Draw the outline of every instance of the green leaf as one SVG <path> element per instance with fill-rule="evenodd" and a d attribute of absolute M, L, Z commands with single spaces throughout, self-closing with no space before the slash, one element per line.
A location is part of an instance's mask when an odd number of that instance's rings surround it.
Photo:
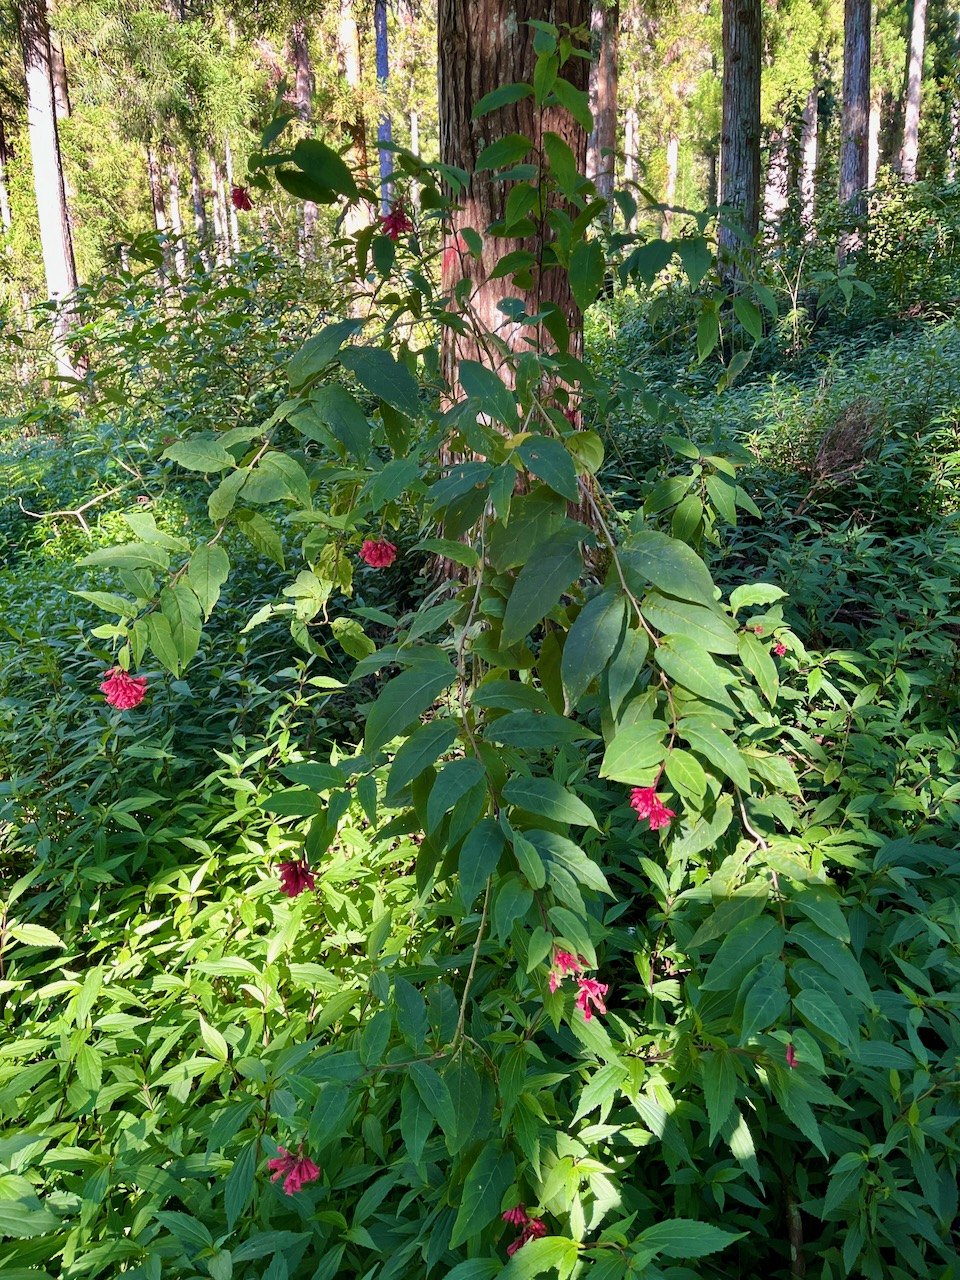
<path fill-rule="evenodd" d="M 520 870 L 531 889 L 538 890 L 544 887 L 546 883 L 546 873 L 544 865 L 537 848 L 523 835 L 517 832 L 513 832 L 510 842 L 517 859 Z"/>
<path fill-rule="evenodd" d="M 665 770 L 668 781 L 685 799 L 689 798 L 699 802 L 706 795 L 707 781 L 703 768 L 693 755 L 679 747 L 673 747 L 666 757 Z"/>
<path fill-rule="evenodd" d="M 461 898 L 465 907 L 469 907 L 495 870 L 506 845 L 505 837 L 498 823 L 491 818 L 483 818 L 471 831 L 462 845 L 459 857 L 458 874 Z"/>
<path fill-rule="evenodd" d="M 522 160 L 532 150 L 533 145 L 529 138 L 517 133 L 512 133 L 495 141 L 483 149 L 476 161 L 475 172 L 510 167 Z"/>
<path fill-rule="evenodd" d="M 764 697 L 771 706 L 775 704 L 779 689 L 779 678 L 776 666 L 766 649 L 753 631 L 743 631 L 738 638 L 739 654 L 744 666 L 755 679 Z"/>
<path fill-rule="evenodd" d="M 854 1036 L 848 1023 L 834 1001 L 825 993 L 810 989 L 798 991 L 793 1000 L 794 1010 L 808 1025 L 832 1038 L 840 1044 L 849 1048 L 854 1042 Z M 914 1064 L 907 1054 L 907 1064 L 898 1061 L 894 1063 L 876 1065 L 890 1065 L 911 1068 Z"/>
<path fill-rule="evenodd" d="M 135 603 L 117 594 L 109 592 L 76 590 L 69 593 L 86 600 L 107 612 L 121 617 L 132 618 L 137 616 L 138 610 Z"/>
<path fill-rule="evenodd" d="M 709 307 L 702 312 L 698 321 L 696 331 L 698 360 L 701 364 L 708 358 L 718 344 L 719 338 L 719 317 L 714 307 Z"/>
<path fill-rule="evenodd" d="M 516 452 L 530 472 L 556 492 L 575 503 L 579 498 L 579 492 L 576 468 L 572 458 L 562 442 L 554 437 L 538 435 L 524 441 L 517 447 Z"/>
<path fill-rule="evenodd" d="M 418 417 L 420 412 L 419 394 L 417 383 L 405 365 L 399 363 L 389 351 L 375 347 L 353 347 L 341 354 L 341 363 L 353 372 L 358 381 L 374 395 L 402 413 L 414 418 Z"/>
<path fill-rule="evenodd" d="M 657 1253 L 676 1258 L 688 1258 L 701 1257 L 718 1251 L 743 1238 L 746 1233 L 732 1233 L 711 1225 L 693 1220 L 680 1218 L 662 1221 L 641 1232 L 636 1240 L 645 1247 L 655 1249 Z"/>
<path fill-rule="evenodd" d="M 787 937 L 791 943 L 798 944 L 812 959 L 818 963 L 852 995 L 869 1008 L 875 1003 L 863 971 L 848 946 L 833 937 L 828 936 L 810 924 L 805 922 L 792 926 Z"/>
<path fill-rule="evenodd" d="M 567 712 L 572 711 L 590 684 L 606 667 L 620 640 L 626 619 L 626 602 L 617 590 L 609 589 L 588 602 L 578 615 L 566 638 L 561 663 L 561 677 L 564 688 Z"/>
<path fill-rule="evenodd" d="M 562 743 L 578 741 L 596 736 L 590 729 L 560 715 L 549 713 L 543 714 L 522 710 L 513 712 L 486 724 L 484 734 L 486 741 L 519 747 L 555 747 Z"/>
<path fill-rule="evenodd" d="M 255 549 L 265 555 L 282 569 L 285 567 L 282 545 L 278 534 L 274 527 L 262 516 L 246 509 L 239 509 L 235 515 L 240 528 Z"/>
<path fill-rule="evenodd" d="M 825 886 L 810 885 L 790 895 L 790 904 L 797 908 L 826 934 L 843 942 L 850 942 L 849 928 L 836 892 Z"/>
<path fill-rule="evenodd" d="M 658 666 L 673 680 L 691 692 L 731 709 L 733 705 L 725 687 L 735 679 L 729 671 L 714 661 L 708 653 L 692 640 L 682 635 L 671 635 L 664 638 L 659 647 L 654 650 L 654 658 Z"/>
<path fill-rule="evenodd" d="M 35 924 L 14 922 L 8 926 L 8 932 L 15 940 L 27 946 L 66 948 L 66 944 L 52 931 L 46 928 Z"/>
<path fill-rule="evenodd" d="M 786 592 L 772 584 L 760 582 L 742 585 L 734 589 L 730 596 L 730 604 L 734 614 L 744 607 L 768 605 L 786 597 Z"/>
<path fill-rule="evenodd" d="M 311 405 L 317 416 L 330 430 L 336 439 L 361 463 L 366 463 L 370 450 L 370 427 L 367 417 L 354 397 L 344 388 L 335 384 L 328 384 L 316 389 L 311 397 Z"/>
<path fill-rule="evenodd" d="M 598 828 L 598 824 L 592 811 L 582 800 L 553 779 L 549 778 L 519 776 L 512 779 L 502 788 L 503 798 L 508 804 L 560 823 Z"/>
<path fill-rule="evenodd" d="M 215 525 L 223 522 L 233 509 L 240 492 L 250 474 L 249 468 L 240 468 L 227 475 L 213 491 L 208 498 L 208 512 L 211 520 Z"/>
<path fill-rule="evenodd" d="M 786 970 L 783 961 L 767 956 L 762 962 L 757 976 L 750 987 L 744 1000 L 741 1042 L 745 1041 L 756 1032 L 765 1030 L 775 1023 L 788 1007 L 789 999 L 785 981 Z"/>
<path fill-rule="evenodd" d="M 146 543 L 131 543 L 101 548 L 82 557 L 76 562 L 82 566 L 100 566 L 124 569 L 137 569 L 144 568 L 163 571 L 169 569 L 169 554 L 165 549 Z"/>
<path fill-rule="evenodd" d="M 459 1263 L 444 1275 L 442 1280 L 492 1280 L 495 1275 L 502 1271 L 502 1264 L 500 1259 L 484 1258 L 473 1258 Z"/>
<path fill-rule="evenodd" d="M 610 703 L 611 713 L 614 718 L 618 716 L 623 703 L 634 687 L 641 674 L 649 652 L 650 644 L 647 633 L 639 628 L 627 630 L 621 643 L 607 669 L 607 690 Z"/>
<path fill-rule="evenodd" d="M 491 112 L 521 100 L 534 92 L 531 85 L 524 83 L 511 83 L 500 87 L 484 95 L 474 106 L 472 112 L 472 119 L 477 119 Z"/>
<path fill-rule="evenodd" d="M 680 256 L 684 271 L 688 278 L 690 289 L 696 289 L 713 264 L 713 256 L 709 245 L 703 237 L 696 238 L 685 238 L 675 242 L 675 246 Z"/>
<path fill-rule="evenodd" d="M 515 1164 L 513 1155 L 502 1148 L 499 1142 L 487 1141 L 465 1179 L 460 1206 L 450 1239 L 449 1248 L 454 1249 L 472 1237 L 477 1235 L 499 1215 L 501 1198 L 514 1180 Z"/>
<path fill-rule="evenodd" d="M 713 1143 L 730 1116 L 736 1095 L 737 1077 L 732 1054 L 728 1049 L 700 1053 L 698 1061 L 703 1087 L 705 1103 L 710 1124 L 709 1143 Z"/>
<path fill-rule="evenodd" d="M 176 677 L 180 676 L 180 654 L 173 637 L 171 626 L 167 616 L 154 612 L 147 616 L 146 621 L 151 649 L 162 665 Z"/>
<path fill-rule="evenodd" d="M 663 739 L 667 731 L 666 724 L 658 720 L 647 720 L 621 729 L 606 749 L 600 768 L 600 776 L 631 785 L 644 785 L 649 783 L 648 772 L 664 760 L 666 749 Z"/>
<path fill-rule="evenodd" d="M 529 1280 L 555 1268 L 561 1277 L 568 1277 L 576 1265 L 579 1255 L 577 1242 L 567 1237 L 553 1235 L 532 1240 L 516 1251 L 499 1273 L 498 1280 Z"/>
<path fill-rule="evenodd" d="M 683 636 L 692 641 L 709 653 L 733 655 L 738 653 L 737 633 L 723 615 L 702 606 L 651 592 L 642 602 L 643 617 L 661 634 Z"/>
<path fill-rule="evenodd" d="M 461 385 L 466 395 L 478 401 L 482 411 L 515 431 L 519 422 L 515 395 L 504 383 L 495 371 L 476 361 L 470 360 L 462 360 L 459 366 L 459 374 Z"/>
<path fill-rule="evenodd" d="M 232 1231 L 238 1219 L 248 1207 L 252 1199 L 256 1180 L 256 1171 L 259 1142 L 253 1139 L 244 1146 L 228 1172 L 224 1184 L 224 1205 L 228 1230 Z"/>
<path fill-rule="evenodd" d="M 320 762 L 299 762 L 284 766 L 281 772 L 294 783 L 307 786 L 318 792 L 336 790 L 344 786 L 345 778 L 339 769 L 332 765 Z"/>
<path fill-rule="evenodd" d="M 750 792 L 750 777 L 746 762 L 727 735 L 704 717 L 688 717 L 681 720 L 678 727 L 680 735 L 687 743 L 691 749 L 704 757 L 743 791 Z"/>
<path fill-rule="evenodd" d="M 621 280 L 625 283 L 628 277 L 632 276 L 639 279 L 648 286 L 652 286 L 657 277 L 672 260 L 675 250 L 674 242 L 655 239 L 635 248 L 622 265 L 620 269 Z"/>
<path fill-rule="evenodd" d="M 569 112 L 580 126 L 589 134 L 593 128 L 593 118 L 589 103 L 589 95 L 584 91 L 577 88 L 568 81 L 562 78 L 558 78 L 553 87 L 553 94 L 561 105 Z"/>
<path fill-rule="evenodd" d="M 638 596 L 645 592 L 647 583 L 651 583 L 665 593 L 683 600 L 701 604 L 712 610 L 715 604 L 715 588 L 705 564 L 689 546 L 657 531 L 643 530 L 627 539 L 619 553 L 628 583 Z"/>
<path fill-rule="evenodd" d="M 386 786 L 386 800 L 388 804 L 395 804 L 400 794 L 408 784 L 418 777 L 451 747 L 457 736 L 459 726 L 456 721 L 440 718 L 418 728 L 398 750 L 391 765 Z"/>
<path fill-rule="evenodd" d="M 554 866 L 571 875 L 579 885 L 613 896 L 606 878 L 600 869 L 582 849 L 564 836 L 551 831 L 533 829 L 523 832 L 546 863 L 549 879 Z"/>
<path fill-rule="evenodd" d="M 485 774 L 482 762 L 474 757 L 451 760 L 443 766 L 432 786 L 427 805 L 426 831 L 432 833 L 440 823 L 444 815 L 468 792 L 478 783 L 483 781 Z"/>
<path fill-rule="evenodd" d="M 598 240 L 581 240 L 574 248 L 570 256 L 569 277 L 571 291 L 581 311 L 585 311 L 594 302 L 603 286 L 605 270 L 605 259 L 602 247 Z"/>
<path fill-rule="evenodd" d="M 327 326 L 319 333 L 308 339 L 288 363 L 287 372 L 291 388 L 296 391 L 317 374 L 321 372 L 337 354 L 345 341 L 363 327 L 363 321 L 358 319 L 344 319 Z"/>
<path fill-rule="evenodd" d="M 426 1142 L 434 1126 L 433 1116 L 421 1097 L 411 1077 L 407 1077 L 401 1089 L 400 1133 L 406 1153 L 415 1165 L 419 1165 Z"/>
<path fill-rule="evenodd" d="M 457 1129 L 457 1117 L 450 1091 L 446 1082 L 431 1065 L 423 1062 L 413 1062 L 410 1066 L 410 1076 L 426 1108 L 439 1125 L 445 1137 L 453 1137 Z"/>
<path fill-rule="evenodd" d="M 147 511 L 124 512 L 123 518 L 134 534 L 141 541 L 182 553 L 188 549 L 189 545 L 185 538 L 174 537 L 158 529 L 153 515 Z"/>
<path fill-rule="evenodd" d="M 229 574 L 230 566 L 229 558 L 225 550 L 218 544 L 203 544 L 193 553 L 188 564 L 185 579 L 198 599 L 205 618 L 209 618 L 219 598 L 221 589 Z"/>
<path fill-rule="evenodd" d="M 201 636 L 202 624 L 200 603 L 191 588 L 183 582 L 178 582 L 161 590 L 159 598 L 161 613 L 170 625 L 171 638 L 179 658 L 180 670 L 185 669 L 196 654 Z"/>
<path fill-rule="evenodd" d="M 530 557 L 521 569 L 508 600 L 503 620 L 503 643 L 508 646 L 521 640 L 533 630 L 559 601 L 564 591 L 579 577 L 583 563 L 580 544 L 586 532 L 582 525 L 572 525 L 561 529 L 534 548 L 529 548 Z"/>
<path fill-rule="evenodd" d="M 186 469 L 204 473 L 219 472 L 236 466 L 234 457 L 216 439 L 198 436 L 190 439 L 176 442 L 163 451 L 162 458 L 173 461 Z"/>
<path fill-rule="evenodd" d="M 318 139 L 306 138 L 298 141 L 292 152 L 292 159 L 312 181 L 334 193 L 352 198 L 357 196 L 357 187 L 349 168 L 340 155 Z"/>
<path fill-rule="evenodd" d="M 734 313 L 742 326 L 755 341 L 761 341 L 763 334 L 763 321 L 759 310 L 754 304 L 742 295 L 736 295 L 733 300 Z"/>
<path fill-rule="evenodd" d="M 377 751 L 394 738 L 404 733 L 414 721 L 435 702 L 440 695 L 452 682 L 455 674 L 450 666 L 427 665 L 406 671 L 387 683 L 381 691 L 374 705 L 368 714 L 365 729 L 365 749 L 369 752 Z"/>
<path fill-rule="evenodd" d="M 47 1209 L 31 1210 L 16 1201 L 0 1200 L 0 1237 L 9 1237 L 17 1239 L 27 1239 L 42 1235 L 50 1235 L 58 1231 L 62 1226 L 62 1220 Z M 41 1280 L 45 1273 L 30 1272 Z M 2 1269 L 9 1274 L 8 1268 Z"/>
<path fill-rule="evenodd" d="M 581 1092 L 573 1122 L 575 1123 L 595 1109 L 613 1101 L 627 1077 L 627 1072 L 623 1065 L 618 1062 L 601 1067 L 590 1079 Z"/>
<path fill-rule="evenodd" d="M 775 920 L 762 916 L 741 923 L 733 928 L 725 938 L 708 968 L 702 987 L 706 991 L 732 991 L 738 988 L 743 977 L 766 957 L 777 958 L 782 950 L 784 936 L 782 927 Z"/>

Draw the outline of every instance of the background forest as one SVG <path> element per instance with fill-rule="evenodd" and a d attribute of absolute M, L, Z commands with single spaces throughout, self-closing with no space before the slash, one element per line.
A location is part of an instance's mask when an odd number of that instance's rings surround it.
<path fill-rule="evenodd" d="M 0 16 L 0 1280 L 494 1280 L 840 1280 L 960 1280 L 960 609 L 960 10 L 939 0 L 594 0 L 344 0 L 324 4 L 23 0 Z"/>

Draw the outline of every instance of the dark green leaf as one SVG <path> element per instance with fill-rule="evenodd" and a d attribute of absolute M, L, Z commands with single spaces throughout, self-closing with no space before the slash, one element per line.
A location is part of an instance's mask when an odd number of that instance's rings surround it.
<path fill-rule="evenodd" d="M 619 553 L 628 583 L 638 596 L 644 594 L 648 582 L 667 594 L 714 609 L 715 589 L 709 573 L 701 558 L 687 545 L 657 531 L 643 530 L 627 539 Z"/>
<path fill-rule="evenodd" d="M 579 492 L 576 469 L 572 457 L 559 439 L 541 435 L 523 441 L 515 451 L 530 472 L 556 492 L 574 502 L 578 500 Z"/>
<path fill-rule="evenodd" d="M 352 371 L 362 386 L 392 407 L 411 417 L 419 416 L 420 408 L 417 382 L 407 368 L 396 360 L 389 351 L 374 347 L 352 347 L 341 354 L 341 363 Z"/>
<path fill-rule="evenodd" d="M 365 749 L 369 752 L 377 751 L 408 729 L 412 722 L 431 706 L 452 681 L 454 676 L 452 668 L 447 667 L 427 666 L 421 669 L 412 669 L 396 677 L 385 685 L 368 715 L 365 728 Z"/>
<path fill-rule="evenodd" d="M 512 1153 L 504 1150 L 499 1142 L 488 1140 L 465 1178 L 460 1206 L 451 1236 L 450 1247 L 455 1248 L 473 1236 L 477 1235 L 499 1214 L 501 1200 L 514 1179 L 515 1163 Z"/>
<path fill-rule="evenodd" d="M 586 532 L 582 526 L 574 525 L 563 528 L 536 547 L 529 549 L 530 557 L 521 569 L 507 603 L 503 621 L 503 643 L 510 645 L 522 639 L 533 630 L 559 601 L 562 594 L 579 577 L 583 562 L 580 544 Z"/>

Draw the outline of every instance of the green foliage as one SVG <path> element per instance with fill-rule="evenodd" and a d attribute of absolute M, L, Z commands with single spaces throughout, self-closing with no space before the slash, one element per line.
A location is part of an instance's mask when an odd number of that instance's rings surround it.
<path fill-rule="evenodd" d="M 107 281 L 84 299 L 95 362 L 86 417 L 101 494 L 125 473 L 151 503 L 118 502 L 84 546 L 69 623 L 58 604 L 18 618 L 5 651 L 0 753 L 4 763 L 7 880 L 0 923 L 2 1274 L 332 1280 L 339 1276 L 686 1280 L 699 1274 L 834 1277 L 950 1276 L 956 1269 L 958 797 L 955 709 L 955 522 L 945 509 L 957 397 L 924 417 L 935 457 L 908 474 L 910 414 L 886 429 L 875 468 L 856 470 L 857 499 L 871 495 L 897 571 L 852 518 L 830 522 L 834 492 L 811 489 L 802 537 L 783 442 L 748 433 L 751 386 L 730 387 L 777 308 L 762 283 L 735 308 L 719 287 L 701 228 L 651 254 L 646 236 L 600 239 L 603 206 L 554 147 L 534 172 L 497 173 L 517 207 L 548 209 L 540 264 L 572 274 L 579 302 L 598 311 L 608 254 L 640 283 L 669 263 L 702 359 L 675 395 L 630 370 L 574 358 L 555 314 L 525 315 L 523 297 L 507 303 L 531 340 L 516 351 L 481 331 L 497 364 L 462 363 L 458 389 L 439 386 L 438 330 L 472 331 L 471 285 L 439 298 L 413 233 L 379 257 L 362 235 L 349 244 L 342 291 L 359 313 L 278 332 L 265 321 L 295 310 L 273 263 L 251 256 L 225 281 L 198 277 L 184 325 L 160 325 L 150 278 Z M 539 70 L 521 100 L 581 108 L 564 84 L 565 38 L 538 23 Z M 332 152 L 263 151 L 261 181 L 280 168 L 353 199 Z M 145 700 L 123 712 L 90 700 L 104 669 L 118 665 L 147 678 Z M 646 414 L 647 468 L 630 469 L 617 427 L 633 412 Z M 712 347 L 732 331 L 720 394 L 698 403 Z M 774 386 L 770 403 L 794 403 L 788 443 L 802 453 L 805 400 Z M 939 523 L 907 528 L 904 492 L 920 492 Z M 463 575 L 437 586 L 419 549 L 453 558 Z M 438 223 L 445 207 L 436 169 L 417 172 Z M 87 478 L 47 471 L 79 503 Z M 822 618 L 854 595 L 872 611 Z M 519 144 L 486 158 L 493 169 L 519 159 Z"/>

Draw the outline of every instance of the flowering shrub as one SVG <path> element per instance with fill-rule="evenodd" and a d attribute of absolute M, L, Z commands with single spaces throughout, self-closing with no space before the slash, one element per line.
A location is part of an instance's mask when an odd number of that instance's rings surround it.
<path fill-rule="evenodd" d="M 100 688 L 109 704 L 119 710 L 132 709 L 140 704 L 146 693 L 147 681 L 145 677 L 132 677 L 122 668 L 117 667 L 111 670 L 100 684 Z"/>

